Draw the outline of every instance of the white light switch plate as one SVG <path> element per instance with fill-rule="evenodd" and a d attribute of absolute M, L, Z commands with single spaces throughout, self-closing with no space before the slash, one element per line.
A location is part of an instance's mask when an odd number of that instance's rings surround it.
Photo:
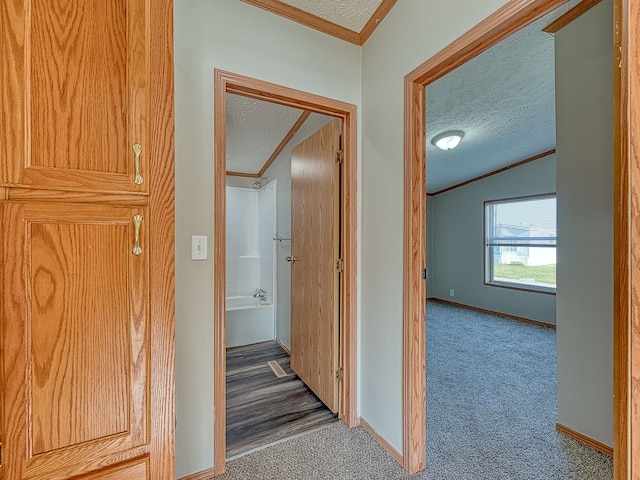
<path fill-rule="evenodd" d="M 191 236 L 191 260 L 207 260 L 207 244 L 208 236 Z"/>

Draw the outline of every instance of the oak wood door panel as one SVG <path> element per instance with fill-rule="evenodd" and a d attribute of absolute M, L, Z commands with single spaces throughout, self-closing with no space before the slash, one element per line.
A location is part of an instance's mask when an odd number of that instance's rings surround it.
<path fill-rule="evenodd" d="M 3 376 L 5 411 L 3 427 L 3 467 L 5 478 L 66 478 L 141 455 L 149 441 L 149 343 L 147 227 L 143 224 L 148 211 L 143 207 L 6 202 L 3 207 L 2 218 L 5 237 L 3 284 L 13 286 L 3 290 Z M 136 233 L 134 215 L 142 215 L 141 227 Z M 137 240 L 141 250 L 137 256 L 133 251 Z"/>
<path fill-rule="evenodd" d="M 2 59 L 2 98 L 6 108 L 12 114 L 0 116 L 0 129 L 7 140 L 3 144 L 2 182 L 6 185 L 71 190 L 127 191 L 143 193 L 148 191 L 144 177 L 148 172 L 149 135 L 148 130 L 148 54 L 149 44 L 148 9 L 150 0 L 111 0 L 102 2 L 89 0 L 49 0 L 45 1 L 3 0 L 0 11 L 3 28 L 0 40 L 0 55 Z M 133 144 L 140 144 L 143 151 L 137 156 L 143 183 L 136 184 L 136 155 Z"/>
<path fill-rule="evenodd" d="M 144 457 L 118 466 L 114 468 L 110 468 L 106 470 L 84 476 L 84 475 L 73 480 L 150 480 L 149 470 L 148 457 Z"/>
<path fill-rule="evenodd" d="M 296 260 L 291 265 L 291 367 L 309 387 L 335 414 L 339 409 L 339 392 L 336 373 L 339 367 L 339 272 L 336 265 L 339 258 L 339 215 L 340 197 L 339 190 L 340 166 L 337 160 L 340 135 L 340 120 L 334 120 L 292 149 L 291 170 L 292 246 L 291 251 Z"/>

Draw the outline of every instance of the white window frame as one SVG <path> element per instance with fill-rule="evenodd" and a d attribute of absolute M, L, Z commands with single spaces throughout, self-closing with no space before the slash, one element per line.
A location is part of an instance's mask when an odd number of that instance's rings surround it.
<path fill-rule="evenodd" d="M 555 248 L 557 253 L 557 227 L 555 237 L 542 237 L 534 237 L 530 243 L 526 243 L 519 239 L 513 244 L 503 241 L 499 241 L 490 237 L 493 231 L 493 213 L 492 206 L 500 204 L 543 200 L 551 198 L 556 199 L 556 193 L 546 193 L 542 194 L 485 201 L 483 210 L 484 216 L 484 281 L 485 285 L 555 295 L 556 291 L 556 287 L 548 287 L 540 285 L 500 280 L 494 279 L 494 248 L 499 246 L 514 247 L 517 252 L 521 248 L 538 248 L 542 247 Z"/>

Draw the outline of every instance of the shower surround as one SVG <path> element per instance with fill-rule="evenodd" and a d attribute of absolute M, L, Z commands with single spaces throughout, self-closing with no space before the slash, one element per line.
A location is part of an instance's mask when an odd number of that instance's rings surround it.
<path fill-rule="evenodd" d="M 226 268 L 226 333 L 227 347 L 245 345 L 275 339 L 276 335 L 275 327 L 274 302 L 276 288 L 274 255 L 276 230 L 276 182 L 273 181 L 259 189 L 232 187 L 226 187 L 227 210 Z M 260 289 L 266 291 L 267 296 L 263 299 L 253 296 Z"/>

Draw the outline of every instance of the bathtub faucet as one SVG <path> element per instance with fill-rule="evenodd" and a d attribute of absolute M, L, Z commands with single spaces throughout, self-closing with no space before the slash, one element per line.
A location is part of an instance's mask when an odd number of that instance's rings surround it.
<path fill-rule="evenodd" d="M 267 297 L 267 292 L 264 290 L 260 288 L 259 288 L 257 289 L 256 289 L 253 295 L 253 297 L 258 298 L 263 302 L 266 301 Z"/>

